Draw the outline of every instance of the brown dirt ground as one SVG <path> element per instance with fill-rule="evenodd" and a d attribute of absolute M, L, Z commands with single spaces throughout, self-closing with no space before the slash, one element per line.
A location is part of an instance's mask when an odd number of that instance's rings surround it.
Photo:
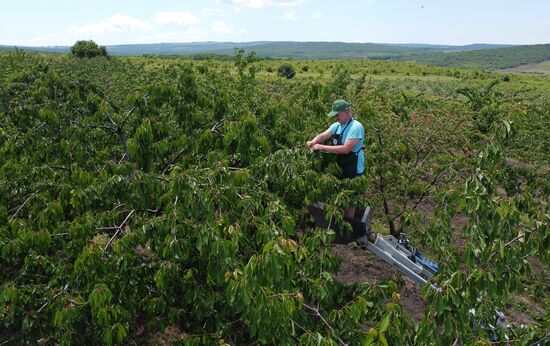
<path fill-rule="evenodd" d="M 409 315 L 412 319 L 418 321 L 423 317 L 426 306 L 426 303 L 421 296 L 421 286 L 417 284 L 408 278 L 402 276 L 399 272 L 389 265 L 369 252 L 360 248 L 359 246 L 350 244 L 346 245 L 332 244 L 332 250 L 340 257 L 342 261 L 340 269 L 335 275 L 336 279 L 342 283 L 348 285 L 354 283 L 362 283 L 367 282 L 371 284 L 376 284 L 383 281 L 392 280 L 396 281 L 402 278 L 405 284 L 400 290 L 401 304 L 404 312 Z"/>
<path fill-rule="evenodd" d="M 537 165 L 525 163 L 513 158 L 507 156 L 506 161 L 507 163 L 514 168 L 524 169 L 532 171 L 539 175 L 546 175 L 550 173 L 550 166 L 542 164 L 543 165 Z"/>
<path fill-rule="evenodd" d="M 402 279 L 405 283 L 400 292 L 402 309 L 414 320 L 418 321 L 423 318 L 427 303 L 421 296 L 422 287 L 400 273 L 388 264 L 362 248 L 353 243 L 346 245 L 333 244 L 332 249 L 342 260 L 340 270 L 334 275 L 340 282 L 346 285 L 354 283 L 364 283 L 377 284 L 383 281 Z M 541 318 L 544 314 L 545 309 L 524 294 L 519 295 L 508 304 L 505 314 L 509 323 L 518 324 L 531 324 L 536 323 L 536 317 Z M 463 235 L 462 229 L 470 222 L 466 215 L 458 214 L 450 221 L 453 232 L 453 242 L 458 250 L 464 249 L 468 238 Z M 533 266 L 533 274 L 543 277 L 549 271 L 544 265 L 535 259 L 530 259 Z M 428 201 L 419 206 L 419 210 L 426 216 L 432 216 L 435 206 Z M 505 192 L 499 190 L 500 198 L 507 198 Z M 550 279 L 546 286 L 550 289 Z"/>

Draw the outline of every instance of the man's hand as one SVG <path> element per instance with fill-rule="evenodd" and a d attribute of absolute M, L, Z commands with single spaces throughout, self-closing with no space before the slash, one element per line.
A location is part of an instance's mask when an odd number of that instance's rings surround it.
<path fill-rule="evenodd" d="M 317 135 L 311 140 L 306 142 L 307 146 L 312 150 L 320 150 L 312 148 L 316 145 L 320 145 L 318 144 L 326 141 L 332 136 L 332 132 L 329 127 L 329 129 L 328 129 L 322 133 Z"/>
<path fill-rule="evenodd" d="M 322 150 L 322 147 L 324 147 L 323 145 L 315 143 L 315 144 L 310 147 L 311 149 L 315 151 L 318 150 Z"/>

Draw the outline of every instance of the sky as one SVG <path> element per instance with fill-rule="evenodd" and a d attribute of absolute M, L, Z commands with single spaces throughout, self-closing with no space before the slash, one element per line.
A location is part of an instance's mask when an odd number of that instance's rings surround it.
<path fill-rule="evenodd" d="M 416 43 L 462 45 L 476 43 L 513 44 L 533 44 L 550 43 L 550 0 L 464 0 L 460 1 L 442 0 L 343 0 L 335 1 L 311 0 L 133 0 L 5 0 L 0 15 L 0 45 L 37 46 L 71 45 L 78 40 L 91 39 L 100 45 L 218 41 L 224 42 L 275 41 L 324 41 L 398 43 Z"/>

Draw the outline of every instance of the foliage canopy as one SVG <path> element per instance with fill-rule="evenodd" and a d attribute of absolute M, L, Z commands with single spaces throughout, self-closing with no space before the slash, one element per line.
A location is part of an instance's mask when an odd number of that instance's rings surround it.
<path fill-rule="evenodd" d="M 542 90 L 521 94 L 509 83 L 494 83 L 491 75 L 460 71 L 461 80 L 450 70 L 375 62 L 308 62 L 309 69 L 291 81 L 256 71 L 270 63 L 237 51 L 234 62 L 169 60 L 148 57 L 83 60 L 40 56 L 18 51 L 0 58 L 0 153 L 0 343 L 110 344 L 153 341 L 173 333 L 170 342 L 199 345 L 223 344 L 388 345 L 490 344 L 494 340 L 512 340 L 528 345 L 548 338 L 548 315 L 543 315 L 523 328 L 487 329 L 494 320 L 494 309 L 505 309 L 514 297 L 527 292 L 546 308 L 546 281 L 536 281 L 534 265 L 545 268 L 550 264 L 548 189 L 543 175 L 510 166 L 508 156 L 539 164 L 546 159 L 548 102 Z M 442 290 L 425 290 L 426 312 L 422 319 L 413 321 L 403 311 L 403 280 L 344 285 L 335 274 L 342 263 L 330 244 L 335 234 L 316 228 L 303 205 L 324 200 L 327 217 L 339 223 L 348 204 L 369 205 L 376 209 L 374 228 L 381 233 L 407 232 L 414 243 L 442 264 L 435 282 Z M 325 112 L 335 98 L 349 99 L 354 116 L 365 124 L 366 176 L 350 181 L 339 181 L 333 157 L 303 148 L 306 140 L 327 126 Z M 447 83 L 420 79 L 425 72 L 447 78 Z M 398 73 L 411 73 L 416 79 L 390 80 Z M 384 78 L 370 78 L 373 69 Z"/>
<path fill-rule="evenodd" d="M 105 46 L 99 46 L 92 40 L 78 40 L 71 48 L 71 54 L 78 58 L 91 58 L 99 56 L 107 57 L 107 51 Z"/>

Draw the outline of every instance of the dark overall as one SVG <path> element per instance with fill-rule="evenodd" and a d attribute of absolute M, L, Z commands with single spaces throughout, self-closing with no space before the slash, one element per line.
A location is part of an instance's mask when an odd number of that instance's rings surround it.
<path fill-rule="evenodd" d="M 338 165 L 342 168 L 342 179 L 347 179 L 356 177 L 362 175 L 357 173 L 358 154 L 362 148 L 355 152 L 353 151 L 347 154 L 337 154 L 337 161 Z M 353 117 L 344 128 L 340 134 L 335 133 L 331 136 L 330 140 L 330 144 L 334 146 L 337 145 L 343 145 L 343 135 L 347 128 L 354 120 Z"/>

